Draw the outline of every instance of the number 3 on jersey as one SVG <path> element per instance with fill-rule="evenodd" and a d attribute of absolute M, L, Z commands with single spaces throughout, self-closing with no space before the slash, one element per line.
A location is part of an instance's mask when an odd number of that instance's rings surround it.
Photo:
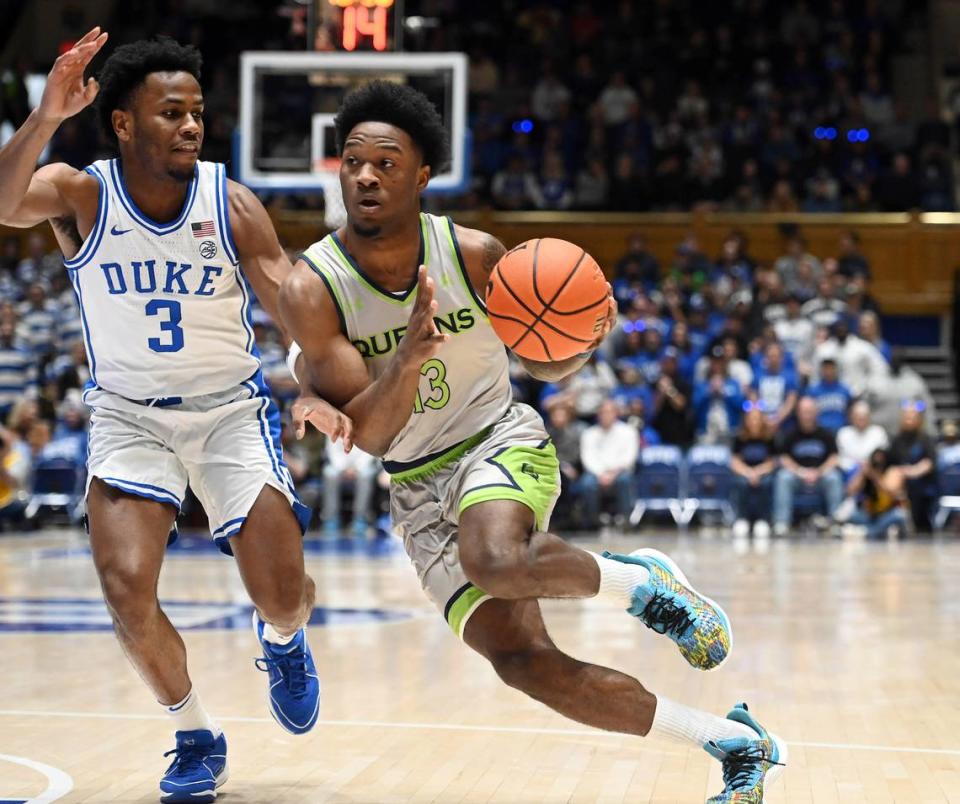
<path fill-rule="evenodd" d="M 145 305 L 146 316 L 166 316 L 166 320 L 160 319 L 160 332 L 169 334 L 169 339 L 163 338 L 148 338 L 148 345 L 151 350 L 159 353 L 176 352 L 181 350 L 184 345 L 184 334 L 180 325 L 182 318 L 181 305 L 178 301 L 153 299 Z"/>
<path fill-rule="evenodd" d="M 428 379 L 430 388 L 430 395 L 424 400 L 418 390 L 415 402 L 414 413 L 423 413 L 425 408 L 436 410 L 443 408 L 449 402 L 450 394 L 450 387 L 445 383 L 446 371 L 445 365 L 441 360 L 434 358 L 427 361 L 422 365 L 420 374 Z"/>

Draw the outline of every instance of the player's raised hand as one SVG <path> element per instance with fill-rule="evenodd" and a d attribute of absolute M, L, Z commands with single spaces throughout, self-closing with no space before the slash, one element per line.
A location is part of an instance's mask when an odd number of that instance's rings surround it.
<path fill-rule="evenodd" d="M 58 123 L 78 113 L 92 103 L 98 92 L 99 86 L 96 80 L 92 77 L 84 81 L 83 73 L 90 62 L 107 41 L 108 35 L 97 26 L 78 40 L 70 50 L 58 57 L 51 70 L 37 111 L 41 118 Z"/>
<path fill-rule="evenodd" d="M 343 449 L 348 452 L 352 449 L 353 421 L 341 411 L 334 407 L 324 400 L 314 396 L 300 396 L 291 407 L 291 418 L 297 440 L 302 439 L 305 434 L 307 422 L 313 424 L 318 430 L 326 435 L 334 442 L 342 439 Z"/>
<path fill-rule="evenodd" d="M 434 317 L 438 309 L 438 304 L 434 298 L 435 283 L 429 276 L 425 266 L 420 266 L 418 273 L 417 297 L 404 335 L 399 344 L 397 358 L 409 360 L 418 367 L 425 361 L 436 355 L 443 344 L 449 340 L 449 335 L 440 333 L 434 321 Z"/>

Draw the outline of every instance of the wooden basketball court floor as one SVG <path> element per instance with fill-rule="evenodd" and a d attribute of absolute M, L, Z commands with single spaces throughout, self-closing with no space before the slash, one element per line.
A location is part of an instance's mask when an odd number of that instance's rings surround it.
<path fill-rule="evenodd" d="M 722 788 L 719 765 L 700 750 L 597 731 L 568 721 L 500 684 L 488 665 L 457 641 L 423 597 L 413 572 L 397 547 L 378 556 L 310 547 L 307 564 L 318 584 L 318 609 L 309 635 L 323 683 L 322 722 L 304 738 L 287 735 L 268 717 L 265 676 L 254 669 L 248 602 L 231 560 L 205 549 L 171 551 L 159 588 L 173 620 L 184 628 L 194 683 L 228 735 L 230 776 L 218 799 L 226 804 L 278 802 L 700 802 Z M 790 765 L 766 797 L 767 802 L 960 802 L 960 544 L 948 539 L 909 543 L 775 542 L 765 551 L 737 549 L 727 540 L 645 534 L 605 538 L 603 546 L 626 551 L 650 543 L 672 554 L 696 584 L 725 605 L 735 626 L 735 653 L 719 672 L 704 674 L 689 669 L 672 644 L 597 601 L 548 602 L 546 620 L 558 644 L 575 656 L 630 671 L 654 691 L 721 714 L 740 699 L 791 743 Z M 124 659 L 111 632 L 82 534 L 68 530 L 0 538 L 0 801 L 154 802 L 172 740 L 170 724 Z"/>

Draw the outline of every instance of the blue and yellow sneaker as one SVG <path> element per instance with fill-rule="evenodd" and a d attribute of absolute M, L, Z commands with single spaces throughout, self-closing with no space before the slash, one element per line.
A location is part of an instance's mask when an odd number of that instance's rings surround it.
<path fill-rule="evenodd" d="M 160 782 L 161 801 L 165 804 L 204 804 L 215 801 L 218 788 L 227 781 L 228 775 L 226 760 L 226 742 L 223 734 L 215 738 L 209 730 L 176 731 L 177 747 L 163 755 L 175 755 L 173 760 Z"/>
<path fill-rule="evenodd" d="M 265 656 L 254 661 L 258 669 L 268 673 L 270 710 L 274 718 L 284 729 L 293 734 L 302 734 L 312 729 L 318 719 L 320 698 L 320 683 L 304 629 L 300 630 L 288 645 L 282 646 L 267 642 L 263 637 L 264 624 L 254 609 L 253 626 Z"/>
<path fill-rule="evenodd" d="M 726 718 L 743 724 L 757 733 L 757 739 L 737 738 L 709 742 L 703 747 L 709 754 L 722 762 L 725 788 L 722 793 L 708 799 L 707 804 L 762 804 L 765 787 L 769 787 L 783 771 L 787 761 L 787 745 L 782 739 L 764 729 L 749 713 L 745 703 L 738 703 Z"/>
<path fill-rule="evenodd" d="M 665 634 L 677 644 L 681 653 L 691 666 L 701 670 L 715 670 L 723 664 L 732 650 L 733 636 L 729 619 L 721 607 L 712 600 L 695 591 L 681 570 L 668 556 L 657 550 L 646 548 L 625 555 L 603 552 L 606 558 L 645 567 L 649 572 L 649 581 L 633 590 L 633 604 L 626 610 L 657 633 Z"/>

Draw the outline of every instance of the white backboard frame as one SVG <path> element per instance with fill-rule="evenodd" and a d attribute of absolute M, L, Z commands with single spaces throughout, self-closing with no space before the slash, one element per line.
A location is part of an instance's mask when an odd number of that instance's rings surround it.
<path fill-rule="evenodd" d="M 239 134 L 237 168 L 239 181 L 253 189 L 282 192 L 310 191 L 323 188 L 329 182 L 329 174 L 314 171 L 290 172 L 273 171 L 267 172 L 256 169 L 254 164 L 255 88 L 256 72 L 266 70 L 275 73 L 306 73 L 327 69 L 343 72 L 363 72 L 382 71 L 386 73 L 427 74 L 440 70 L 452 71 L 451 146 L 451 163 L 449 169 L 431 179 L 428 190 L 438 192 L 461 192 L 468 186 L 467 120 L 468 64 L 465 53 L 330 53 L 275 51 L 248 51 L 241 53 Z M 311 168 L 314 163 L 312 158 L 322 144 L 315 141 L 319 133 L 322 137 L 322 128 L 315 119 L 311 133 Z"/>

